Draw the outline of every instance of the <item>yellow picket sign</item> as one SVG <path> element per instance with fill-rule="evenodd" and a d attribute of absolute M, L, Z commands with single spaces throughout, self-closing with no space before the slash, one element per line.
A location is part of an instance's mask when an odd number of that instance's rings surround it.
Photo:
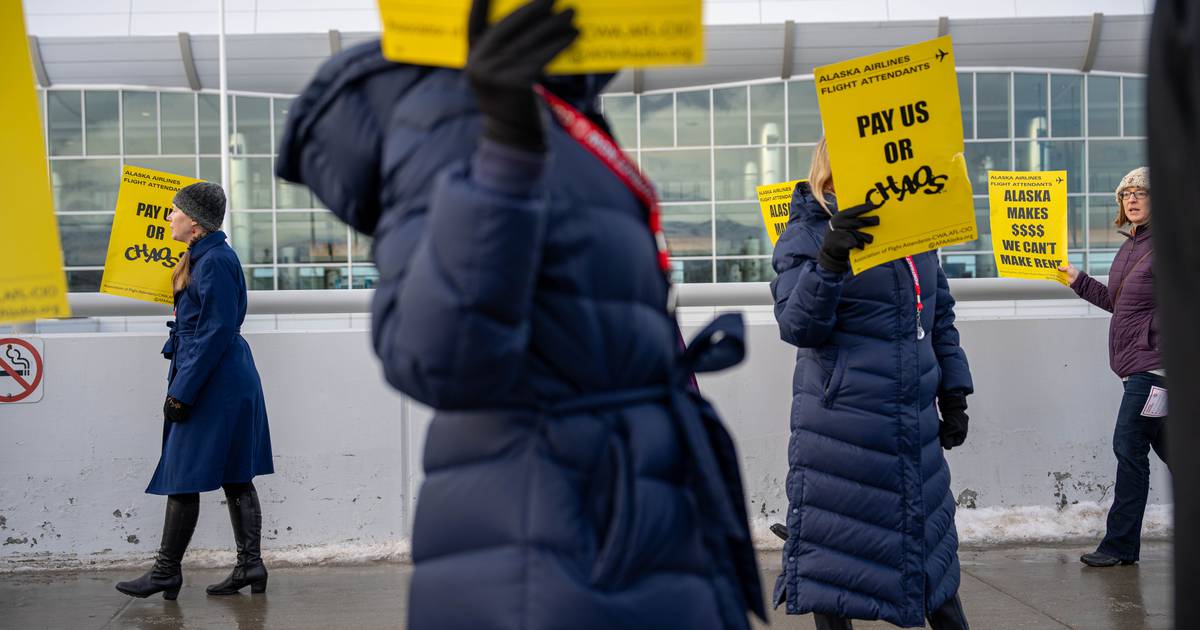
<path fill-rule="evenodd" d="M 70 316 L 61 248 L 47 166 L 44 141 L 21 2 L 4 2 L 0 8 L 0 82 L 5 86 L 0 101 L 0 119 L 5 121 L 5 146 L 0 182 L 6 192 L 5 205 L 0 216 L 0 323 L 13 323 Z"/>
<path fill-rule="evenodd" d="M 788 182 L 758 186 L 756 190 L 764 223 L 773 246 L 775 245 L 787 226 L 790 214 L 790 205 L 796 185 L 804 180 L 795 180 Z"/>
<path fill-rule="evenodd" d="M 1065 171 L 1014 172 L 1010 171 L 989 171 L 990 222 L 995 260 L 1000 277 L 1053 280 L 1065 285 L 1070 285 L 1066 273 L 1057 269 L 1068 260 L 1068 198 Z"/>
<path fill-rule="evenodd" d="M 574 24 L 582 31 L 577 41 L 548 65 L 547 71 L 552 74 L 572 74 L 615 71 L 625 68 L 667 65 L 696 65 L 704 62 L 702 0 L 563 0 L 558 3 L 559 8 L 574 7 L 577 12 Z M 382 49 L 386 59 L 410 64 L 460 68 L 465 65 L 468 50 L 467 25 L 471 0 L 439 0 L 435 2 L 414 2 L 410 0 L 378 0 L 383 26 Z M 491 10 L 493 21 L 509 14 L 529 0 L 493 0 Z"/>
<path fill-rule="evenodd" d="M 909 255 L 977 239 L 971 187 L 965 162 L 960 106 L 951 40 L 949 36 L 814 69 L 815 81 L 840 206 L 845 208 L 868 201 L 879 206 L 880 226 L 865 230 L 874 235 L 874 242 L 863 250 L 851 251 L 851 266 L 855 273 Z"/>
<path fill-rule="evenodd" d="M 202 180 L 127 165 L 123 171 L 100 291 L 106 293 L 169 305 L 174 304 L 171 277 L 180 257 L 187 250 L 187 245 L 171 238 L 169 222 L 174 195 L 180 188 Z"/>

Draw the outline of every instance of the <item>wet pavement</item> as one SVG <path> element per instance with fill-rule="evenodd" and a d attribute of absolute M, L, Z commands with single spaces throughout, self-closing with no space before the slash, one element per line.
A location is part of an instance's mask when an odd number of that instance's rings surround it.
<path fill-rule="evenodd" d="M 209 598 L 203 587 L 226 576 L 227 570 L 185 570 L 185 586 L 176 602 L 166 602 L 159 596 L 142 600 L 129 598 L 114 591 L 114 582 L 135 577 L 139 571 L 0 574 L 0 629 L 144 629 L 235 628 L 239 630 L 355 628 L 403 628 L 406 614 L 409 564 L 379 564 L 339 567 L 273 568 L 267 594 Z M 1165 630 L 1171 627 L 1170 545 L 1158 543 L 1145 545 L 1139 566 L 1091 569 L 1078 563 L 1078 556 L 1090 547 L 1024 547 L 963 550 L 960 555 L 964 573 L 961 595 L 974 630 L 1009 629 Z M 812 629 L 811 617 L 791 617 L 774 614 L 770 628 Z M 764 586 L 769 590 L 777 570 L 778 553 L 760 553 Z M 887 623 L 857 622 L 855 628 L 891 628 Z"/>

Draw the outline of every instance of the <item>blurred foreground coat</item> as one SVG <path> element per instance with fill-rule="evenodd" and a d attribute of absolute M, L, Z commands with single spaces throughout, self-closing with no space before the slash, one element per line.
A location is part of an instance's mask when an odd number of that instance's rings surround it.
<path fill-rule="evenodd" d="M 727 318 L 710 327 L 682 357 L 644 207 L 607 168 L 547 117 L 546 157 L 483 142 L 473 96 L 460 72 L 391 64 L 370 44 L 346 51 L 326 64 L 292 109 L 280 156 L 279 175 L 308 185 L 336 215 L 373 237 L 379 280 L 373 303 L 373 343 L 391 385 L 438 410 L 428 432 L 424 456 L 425 477 L 415 518 L 409 628 L 420 629 L 547 628 L 747 628 L 746 608 L 762 613 L 762 605 L 733 444 L 712 409 L 685 385 L 689 371 L 728 367 L 742 356 L 740 320 Z M 603 81 L 565 81 L 556 92 L 591 114 Z"/>
<path fill-rule="evenodd" d="M 775 587 L 775 605 L 786 601 L 788 614 L 816 612 L 855 619 L 880 619 L 905 627 L 923 627 L 925 617 L 957 592 L 960 578 L 949 471 L 939 441 L 940 417 L 934 401 L 939 392 L 972 393 L 972 380 L 954 323 L 953 300 L 935 252 L 914 256 L 921 282 L 924 339 L 918 339 L 913 275 L 903 259 L 875 267 L 855 276 L 827 271 L 816 260 L 830 217 L 802 182 L 793 195 L 790 221 L 775 250 L 773 264 L 778 276 L 771 286 L 782 340 L 798 347 L 790 424 L 787 525 L 789 534 L 783 553 L 784 570 Z"/>
<path fill-rule="evenodd" d="M 248 482 L 256 476 L 274 472 L 266 409 L 261 384 L 249 346 L 239 332 L 248 307 L 245 280 L 237 255 L 227 243 L 225 233 L 215 231 L 190 246 L 191 282 L 175 296 L 176 317 L 162 355 L 170 361 L 167 394 L 193 407 L 185 423 L 164 422 L 162 456 L 146 492 L 164 495 L 211 491 L 226 483 Z"/>

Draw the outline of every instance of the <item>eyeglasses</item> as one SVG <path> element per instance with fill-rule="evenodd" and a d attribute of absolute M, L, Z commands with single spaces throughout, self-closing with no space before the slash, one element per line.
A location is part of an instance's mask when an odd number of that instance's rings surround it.
<path fill-rule="evenodd" d="M 1135 199 L 1140 201 L 1149 198 L 1149 192 L 1145 191 L 1122 191 L 1119 195 L 1121 200 Z"/>

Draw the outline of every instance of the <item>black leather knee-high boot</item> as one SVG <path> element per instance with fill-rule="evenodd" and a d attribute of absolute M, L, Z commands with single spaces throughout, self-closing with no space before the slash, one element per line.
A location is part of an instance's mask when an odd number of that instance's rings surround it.
<path fill-rule="evenodd" d="M 167 502 L 163 534 L 156 560 L 152 569 L 137 579 L 118 583 L 115 588 L 121 592 L 135 597 L 144 598 L 162 591 L 164 599 L 175 600 L 182 585 L 181 563 L 197 523 L 199 508 L 199 494 L 169 495 Z"/>
<path fill-rule="evenodd" d="M 234 595 L 247 586 L 251 586 L 251 593 L 263 593 L 266 589 L 268 574 L 261 557 L 261 508 L 257 493 L 252 483 L 232 484 L 225 487 L 227 502 L 237 550 L 237 563 L 230 576 L 220 583 L 209 586 L 206 590 L 209 595 Z"/>

